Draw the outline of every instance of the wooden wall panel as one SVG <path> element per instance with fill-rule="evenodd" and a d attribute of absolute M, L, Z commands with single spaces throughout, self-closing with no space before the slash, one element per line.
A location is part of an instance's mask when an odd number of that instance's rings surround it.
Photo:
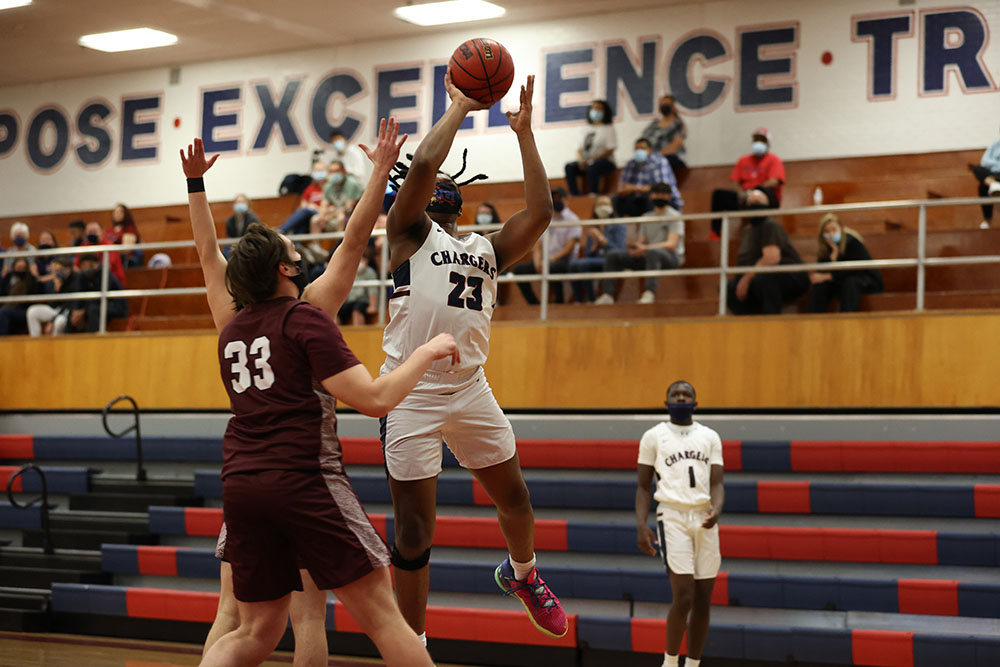
<path fill-rule="evenodd" d="M 1000 313 L 971 312 L 930 314 L 874 314 L 853 316 L 741 318 L 538 324 L 498 324 L 494 329 L 487 373 L 501 405 L 511 408 L 646 408 L 660 406 L 666 386 L 679 377 L 693 382 L 705 407 L 863 407 L 1000 406 L 1000 350 L 992 341 L 1000 340 Z M 219 373 L 214 332 L 164 335 L 69 336 L 55 339 L 10 338 L 0 342 L 0 409 L 97 408 L 119 393 L 132 394 L 143 408 L 228 408 Z M 345 339 L 373 374 L 382 362 L 380 328 L 370 327 L 345 331 Z"/>

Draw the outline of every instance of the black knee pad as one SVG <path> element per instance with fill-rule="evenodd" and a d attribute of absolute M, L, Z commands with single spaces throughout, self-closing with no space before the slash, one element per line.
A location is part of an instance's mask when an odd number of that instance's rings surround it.
<path fill-rule="evenodd" d="M 413 559 L 404 559 L 394 544 L 391 551 L 391 561 L 394 567 L 408 571 L 415 571 L 421 569 L 427 565 L 429 561 L 431 550 L 430 548 L 426 549 L 421 555 Z"/>

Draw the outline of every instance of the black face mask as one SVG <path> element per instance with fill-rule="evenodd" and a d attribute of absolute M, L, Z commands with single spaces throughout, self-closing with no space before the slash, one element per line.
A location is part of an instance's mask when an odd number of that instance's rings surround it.
<path fill-rule="evenodd" d="M 100 239 L 99 235 L 93 234 L 87 234 L 86 238 L 89 244 L 95 245 L 99 243 Z"/>
<path fill-rule="evenodd" d="M 449 182 L 438 182 L 435 187 L 431 200 L 425 210 L 432 213 L 455 214 L 460 214 L 462 207 L 462 199 L 461 194 L 457 186 Z"/>
<path fill-rule="evenodd" d="M 671 104 L 662 104 L 659 108 L 662 115 L 667 116 L 671 114 L 673 108 Z"/>
<path fill-rule="evenodd" d="M 91 269 L 80 271 L 83 277 L 88 280 L 93 280 L 99 276 L 99 269 L 95 268 Z"/>
<path fill-rule="evenodd" d="M 666 207 L 672 205 L 672 199 L 660 198 L 654 198 L 650 200 L 654 207 Z"/>
<path fill-rule="evenodd" d="M 565 203 L 561 201 L 554 201 L 553 204 L 553 208 L 555 212 L 561 212 L 563 211 L 565 207 Z"/>
<path fill-rule="evenodd" d="M 307 267 L 306 267 L 304 259 L 301 259 L 293 263 L 299 270 L 299 274 L 292 276 L 288 276 L 291 281 L 295 284 L 299 291 L 297 296 L 300 296 L 308 283 Z"/>

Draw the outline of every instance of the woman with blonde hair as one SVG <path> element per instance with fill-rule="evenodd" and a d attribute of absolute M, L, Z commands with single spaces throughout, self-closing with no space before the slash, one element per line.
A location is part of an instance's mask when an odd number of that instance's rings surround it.
<path fill-rule="evenodd" d="M 884 289 L 881 273 L 876 269 L 859 269 L 827 272 L 810 272 L 810 280 L 812 284 L 810 294 L 809 313 L 822 313 L 827 311 L 830 298 L 835 297 L 840 300 L 840 312 L 856 312 L 859 308 L 861 295 L 880 292 Z M 817 262 L 858 261 L 871 260 L 872 258 L 859 233 L 841 224 L 835 213 L 827 213 L 820 221 L 818 236 Z"/>

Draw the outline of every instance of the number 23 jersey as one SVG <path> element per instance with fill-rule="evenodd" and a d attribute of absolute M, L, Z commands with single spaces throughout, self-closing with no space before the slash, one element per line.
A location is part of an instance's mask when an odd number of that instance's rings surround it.
<path fill-rule="evenodd" d="M 496 304 L 497 284 L 497 268 L 496 253 L 490 240 L 480 234 L 472 233 L 454 238 L 434 222 L 421 247 L 393 272 L 394 290 L 389 303 L 390 322 L 384 330 L 383 349 L 386 355 L 386 368 L 392 369 L 404 362 L 419 346 L 441 333 L 450 333 L 455 339 L 461 354 L 461 364 L 453 366 L 450 358 L 435 361 L 429 370 L 440 372 L 460 372 L 481 366 L 488 356 L 491 319 Z"/>
<path fill-rule="evenodd" d="M 684 426 L 662 422 L 645 432 L 640 441 L 638 463 L 654 467 L 656 475 L 656 489 L 653 498 L 659 502 L 696 508 L 710 505 L 710 473 L 712 465 L 724 465 L 721 439 L 715 431 L 697 422 Z"/>

